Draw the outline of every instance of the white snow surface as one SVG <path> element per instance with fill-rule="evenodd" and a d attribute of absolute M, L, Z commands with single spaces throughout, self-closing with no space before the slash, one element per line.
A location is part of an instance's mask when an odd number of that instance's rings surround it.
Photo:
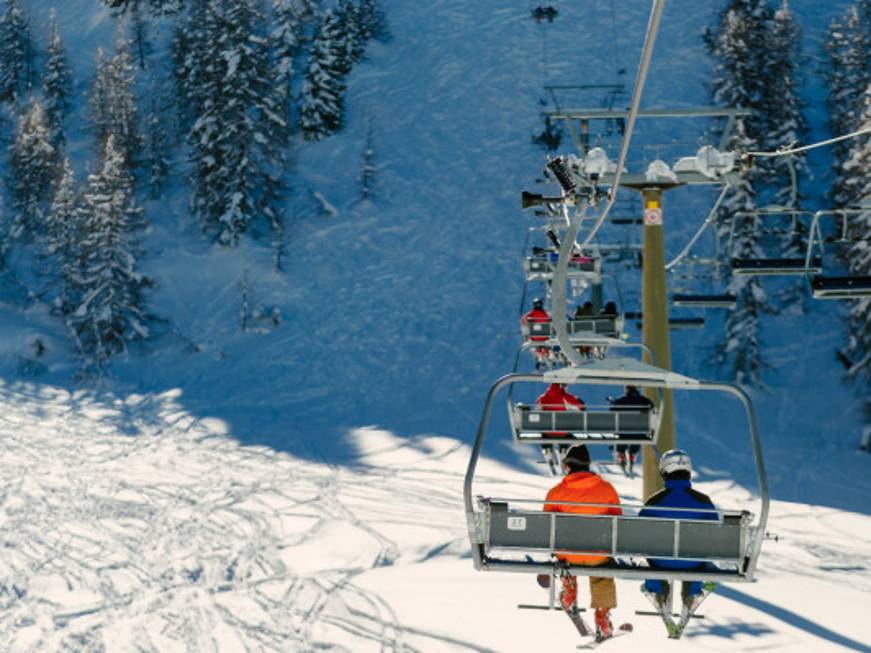
<path fill-rule="evenodd" d="M 219 420 L 197 419 L 180 407 L 180 392 L 122 398 L 70 393 L 45 386 L 0 384 L 0 491 L 3 549 L 0 567 L 0 649 L 9 653 L 45 651 L 407 651 L 572 651 L 579 640 L 572 624 L 559 612 L 519 611 L 515 604 L 547 601 L 531 576 L 474 572 L 468 553 L 461 489 L 469 451 L 465 444 L 446 437 L 400 438 L 384 429 L 360 428 L 350 434 L 362 453 L 354 465 L 317 464 L 263 447 L 239 445 Z M 766 543 L 758 584 L 724 587 L 704 604 L 704 619 L 693 622 L 682 642 L 667 642 L 659 620 L 632 614 L 646 606 L 635 582 L 618 581 L 617 622 L 634 621 L 635 633 L 607 645 L 607 651 L 667 650 L 868 651 L 867 600 L 871 587 L 871 517 L 835 509 L 775 501 L 770 528 L 781 540 Z M 542 497 L 553 480 L 485 459 L 479 469 L 477 490 L 494 496 Z M 723 505 L 753 508 L 755 495 L 726 479 L 699 484 Z M 637 500 L 638 482 L 605 473 L 626 500 Z"/>

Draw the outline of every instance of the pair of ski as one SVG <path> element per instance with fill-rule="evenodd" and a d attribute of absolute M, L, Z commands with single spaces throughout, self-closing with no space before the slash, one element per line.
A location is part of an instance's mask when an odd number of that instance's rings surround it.
<path fill-rule="evenodd" d="M 556 601 L 572 622 L 581 637 L 589 641 L 577 647 L 581 649 L 592 649 L 607 641 L 628 634 L 633 631 L 632 623 L 625 623 L 612 630 L 611 635 L 605 637 L 588 625 L 581 615 L 582 611 L 575 602 L 570 606 L 566 606 L 561 598 Z M 553 577 L 547 574 L 540 574 L 536 579 L 542 588 L 552 590 L 551 585 Z M 543 609 L 551 609 L 553 604 L 544 607 L 523 605 L 517 607 Z"/>
<path fill-rule="evenodd" d="M 669 596 L 656 594 L 642 590 L 643 594 L 651 601 L 655 609 L 655 614 L 659 615 L 666 627 L 670 639 L 680 639 L 688 623 L 704 600 L 710 595 L 714 588 L 714 583 L 704 583 L 701 593 L 682 602 L 682 610 L 676 623 L 669 609 L 670 605 Z"/>
<path fill-rule="evenodd" d="M 607 637 L 603 637 L 600 633 L 593 631 L 582 617 L 576 604 L 570 607 L 562 606 L 563 610 L 575 626 L 579 634 L 586 639 L 593 638 L 576 648 L 581 649 L 591 650 L 606 642 L 621 636 L 627 635 L 633 631 L 633 627 L 631 623 L 624 623 L 613 630 L 611 635 Z"/>

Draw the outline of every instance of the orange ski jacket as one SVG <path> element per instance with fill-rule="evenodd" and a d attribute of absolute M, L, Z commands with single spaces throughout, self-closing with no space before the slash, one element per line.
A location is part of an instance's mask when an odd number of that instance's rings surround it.
<path fill-rule="evenodd" d="M 564 477 L 561 482 L 552 488 L 548 493 L 545 500 L 544 511 L 549 512 L 561 512 L 591 514 L 621 515 L 622 511 L 619 505 L 619 497 L 613 486 L 596 474 L 589 472 L 574 472 Z M 595 556 L 571 554 L 559 554 L 559 558 L 571 564 L 594 566 L 605 564 L 609 561 L 609 556 Z M 547 503 L 553 501 L 601 504 L 613 504 L 613 507 L 586 506 L 563 505 Z"/>

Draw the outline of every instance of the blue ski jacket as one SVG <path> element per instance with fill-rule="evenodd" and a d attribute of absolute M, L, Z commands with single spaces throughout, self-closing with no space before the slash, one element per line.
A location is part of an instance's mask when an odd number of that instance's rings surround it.
<path fill-rule="evenodd" d="M 701 512 L 691 508 L 712 510 L 716 507 L 708 496 L 693 489 L 689 480 L 677 479 L 665 480 L 665 488 L 655 494 L 645 503 L 645 507 L 640 511 L 639 516 L 650 517 L 708 520 L 718 520 L 717 514 L 712 512 Z M 662 559 L 648 559 L 650 565 L 657 568 L 683 570 L 700 567 L 703 563 L 687 561 L 677 561 Z M 657 510 L 656 506 L 671 508 L 687 508 L 687 510 Z"/>

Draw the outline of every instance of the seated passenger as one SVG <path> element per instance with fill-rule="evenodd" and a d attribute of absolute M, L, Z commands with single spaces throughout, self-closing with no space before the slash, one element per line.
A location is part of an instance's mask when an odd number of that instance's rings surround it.
<path fill-rule="evenodd" d="M 533 301 L 531 310 L 521 317 L 520 323 L 525 339 L 532 341 L 540 342 L 547 341 L 550 336 L 550 328 L 551 318 L 544 308 L 544 304 L 542 298 L 536 298 Z M 550 355 L 550 350 L 545 347 L 539 347 L 534 350 L 537 370 L 540 366 L 546 363 Z M 548 325 L 540 335 L 530 335 L 532 323 Z"/>
<path fill-rule="evenodd" d="M 616 317 L 618 312 L 617 311 L 617 307 L 615 302 L 609 300 L 599 314 L 603 316 Z"/>
<path fill-rule="evenodd" d="M 576 307 L 574 315 L 574 319 L 577 319 L 586 317 L 590 317 L 594 315 L 593 305 L 591 301 L 586 301 L 582 306 L 580 305 Z"/>
<path fill-rule="evenodd" d="M 649 410 L 654 407 L 653 402 L 639 391 L 637 386 L 627 385 L 623 396 L 610 401 L 612 411 L 622 411 Z M 622 444 L 618 444 L 613 447 L 616 455 L 616 459 L 622 468 L 630 474 L 632 473 L 637 456 L 641 446 L 636 444 L 628 445 Z"/>
<path fill-rule="evenodd" d="M 659 461 L 659 470 L 666 486 L 647 500 L 638 516 L 676 519 L 718 520 L 714 505 L 708 496 L 691 488 L 691 459 L 684 450 L 674 449 L 664 453 Z M 701 581 L 682 582 L 683 613 L 690 614 L 713 587 L 708 583 L 706 588 Z M 706 571 L 714 568 L 711 563 L 691 561 L 679 561 L 654 558 L 647 560 L 651 567 L 657 569 L 686 571 L 691 570 Z M 667 603 L 670 591 L 670 583 L 662 580 L 646 580 L 641 589 L 659 608 Z M 686 508 L 686 510 L 657 510 L 657 506 L 665 508 Z"/>
<path fill-rule="evenodd" d="M 612 515 L 622 515 L 619 497 L 612 485 L 590 470 L 590 456 L 587 447 L 583 444 L 572 446 L 561 460 L 565 477 L 547 493 L 544 508 L 546 512 Z M 591 607 L 595 610 L 595 620 L 598 637 L 602 639 L 612 636 L 613 630 L 609 615 L 610 609 L 617 607 L 615 578 L 590 576 Z M 605 555 L 586 555 L 557 553 L 558 559 L 572 565 L 599 566 L 609 563 L 610 558 Z M 562 576 L 561 605 L 567 610 L 571 610 L 577 599 L 577 581 L 574 575 L 567 573 Z M 574 505 L 567 505 L 547 502 L 565 502 L 595 504 L 612 504 L 614 507 Z"/>
<path fill-rule="evenodd" d="M 582 411 L 586 409 L 583 401 L 577 397 L 566 391 L 566 384 L 556 383 L 551 383 L 543 394 L 539 396 L 536 401 L 536 409 L 547 411 L 564 411 L 569 410 Z"/>

